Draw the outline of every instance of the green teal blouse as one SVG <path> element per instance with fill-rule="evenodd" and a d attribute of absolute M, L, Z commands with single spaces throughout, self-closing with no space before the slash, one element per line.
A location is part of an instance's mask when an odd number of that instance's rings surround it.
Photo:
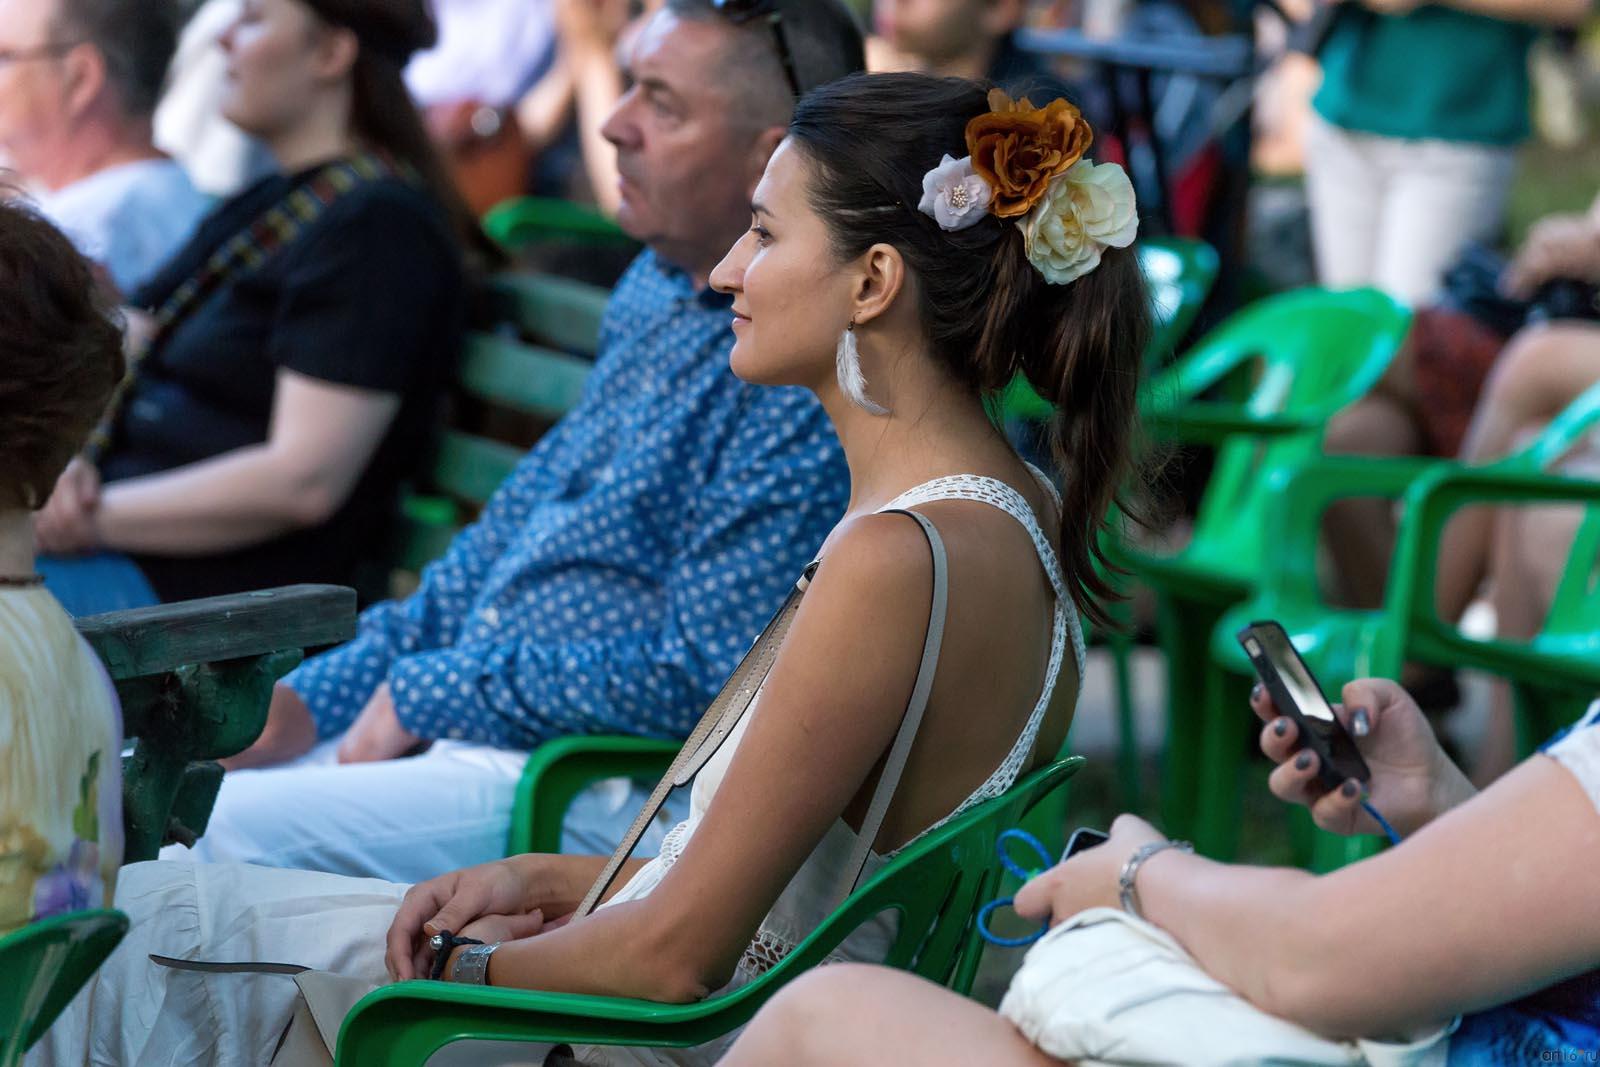
<path fill-rule="evenodd" d="M 1357 0 L 1347 0 L 1340 8 L 1319 55 L 1325 79 L 1313 106 L 1329 123 L 1348 130 L 1404 139 L 1428 139 L 1505 146 L 1515 145 L 1529 135 L 1531 94 L 1527 55 L 1539 31 L 1530 25 L 1504 21 L 1440 6 L 1424 5 L 1403 16 L 1380 15 L 1361 6 Z"/>

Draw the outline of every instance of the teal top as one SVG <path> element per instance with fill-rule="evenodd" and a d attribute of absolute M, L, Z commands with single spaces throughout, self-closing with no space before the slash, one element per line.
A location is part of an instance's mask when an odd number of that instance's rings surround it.
<path fill-rule="evenodd" d="M 1402 16 L 1379 15 L 1361 6 L 1357 0 L 1342 3 L 1319 56 L 1324 70 L 1324 83 L 1314 99 L 1314 107 L 1329 123 L 1348 130 L 1404 139 L 1427 139 L 1509 146 L 1528 137 L 1531 96 L 1527 54 L 1539 31 L 1534 26 L 1495 19 L 1440 6 L 1424 5 Z"/>

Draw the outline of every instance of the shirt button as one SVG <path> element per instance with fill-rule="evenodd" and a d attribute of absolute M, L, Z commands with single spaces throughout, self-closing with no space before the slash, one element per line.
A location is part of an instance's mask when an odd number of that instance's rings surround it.
<path fill-rule="evenodd" d="M 484 608 L 480 613 L 480 617 L 483 622 L 489 626 L 494 627 L 500 625 L 500 613 L 496 608 L 492 607 Z"/>

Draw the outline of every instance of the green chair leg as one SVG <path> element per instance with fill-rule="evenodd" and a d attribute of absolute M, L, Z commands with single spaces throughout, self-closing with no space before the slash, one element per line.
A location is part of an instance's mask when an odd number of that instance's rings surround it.
<path fill-rule="evenodd" d="M 1220 861 L 1232 859 L 1238 848 L 1242 792 L 1247 771 L 1249 746 L 1255 723 L 1248 706 L 1250 679 L 1215 668 L 1207 672 L 1203 710 L 1204 729 L 1199 750 L 1198 788 L 1193 839 L 1198 852 Z"/>
<path fill-rule="evenodd" d="M 1310 868 L 1317 873 L 1325 873 L 1378 854 L 1387 846 L 1385 840 L 1379 837 L 1368 835 L 1342 836 L 1318 829 L 1314 833 Z"/>
<path fill-rule="evenodd" d="M 1164 595 L 1159 604 L 1161 645 L 1167 662 L 1168 702 L 1160 800 L 1161 822 L 1166 832 L 1177 837 L 1191 837 L 1196 825 L 1205 724 L 1202 700 L 1208 667 L 1206 640 L 1222 611 L 1221 605 Z"/>
<path fill-rule="evenodd" d="M 1131 612 L 1128 602 L 1112 602 L 1110 609 L 1118 628 L 1106 630 L 1102 639 L 1112 664 L 1118 747 L 1117 766 L 1119 790 L 1124 810 L 1136 812 L 1143 810 L 1142 767 L 1131 666 L 1131 660 L 1134 643 L 1131 634 Z"/>

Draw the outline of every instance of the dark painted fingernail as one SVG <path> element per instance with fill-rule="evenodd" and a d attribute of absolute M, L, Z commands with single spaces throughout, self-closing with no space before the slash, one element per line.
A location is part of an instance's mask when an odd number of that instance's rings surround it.
<path fill-rule="evenodd" d="M 1348 799 L 1354 799 L 1360 794 L 1360 786 L 1353 780 L 1345 782 L 1341 788 L 1341 793 Z"/>
<path fill-rule="evenodd" d="M 1274 721 L 1273 727 L 1273 731 L 1276 736 L 1281 737 L 1286 736 L 1288 727 L 1288 721 L 1286 717 L 1281 717 Z"/>
<path fill-rule="evenodd" d="M 1371 725 L 1369 713 L 1366 708 L 1356 708 L 1352 714 L 1352 733 L 1358 738 L 1367 736 L 1371 730 Z"/>
<path fill-rule="evenodd" d="M 1311 754 L 1308 752 L 1301 752 L 1294 761 L 1294 767 L 1298 770 L 1305 770 L 1309 768 L 1311 763 Z"/>
<path fill-rule="evenodd" d="M 1258 682 L 1253 685 L 1250 694 L 1251 701 L 1255 701 L 1259 700 L 1263 692 L 1262 685 Z"/>

